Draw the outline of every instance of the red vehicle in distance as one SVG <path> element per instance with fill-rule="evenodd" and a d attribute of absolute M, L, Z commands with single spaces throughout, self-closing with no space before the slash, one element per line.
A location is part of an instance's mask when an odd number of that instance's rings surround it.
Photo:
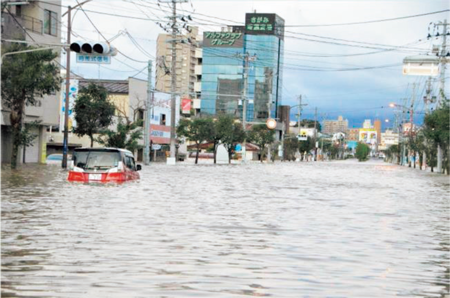
<path fill-rule="evenodd" d="M 85 182 L 122 182 L 140 179 L 140 175 L 137 171 L 141 171 L 141 165 L 136 165 L 133 154 L 128 150 L 113 148 L 78 148 L 74 150 L 73 158 L 69 163 L 69 170 L 68 181 Z"/>

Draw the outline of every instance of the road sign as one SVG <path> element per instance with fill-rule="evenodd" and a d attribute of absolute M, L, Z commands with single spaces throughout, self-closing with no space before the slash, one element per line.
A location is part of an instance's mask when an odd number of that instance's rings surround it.
<path fill-rule="evenodd" d="M 161 149 L 161 145 L 157 144 L 153 144 L 152 146 L 152 150 L 160 150 Z"/>
<path fill-rule="evenodd" d="M 111 64 L 111 56 L 102 55 L 82 54 L 77 53 L 76 60 L 76 62 L 81 63 L 104 64 Z"/>

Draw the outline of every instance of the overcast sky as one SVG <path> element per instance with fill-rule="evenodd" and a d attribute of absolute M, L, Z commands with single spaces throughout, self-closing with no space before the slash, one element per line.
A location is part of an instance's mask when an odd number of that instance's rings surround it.
<path fill-rule="evenodd" d="M 449 9 L 449 0 L 383 0 L 372 1 L 358 0 L 350 1 L 330 0 L 326 1 L 234 0 L 192 0 L 177 6 L 182 8 L 181 14 L 191 15 L 193 21 L 189 23 L 205 31 L 219 30 L 222 25 L 243 23 L 247 12 L 275 13 L 285 19 L 286 29 L 283 81 L 283 104 L 296 105 L 300 94 L 308 105 L 304 109 L 302 118 L 314 118 L 314 107 L 318 108 L 319 119 L 332 118 L 342 115 L 350 120 L 350 127 L 360 127 L 364 119 L 390 119 L 393 124 L 393 110 L 387 107 L 390 102 L 401 102 L 402 98 L 411 98 L 416 83 L 416 108 L 419 113 L 424 110 L 423 97 L 426 77 L 403 76 L 401 62 L 407 56 L 425 54 L 431 47 L 432 43 L 442 43 L 442 39 L 427 40 L 429 24 L 450 19 L 449 12 L 389 21 L 360 24 L 364 22 L 418 15 Z M 77 64 L 72 58 L 72 71 L 87 78 L 124 79 L 130 76 L 147 79 L 146 69 L 135 75 L 146 67 L 145 61 L 155 59 L 157 35 L 164 32 L 156 23 L 158 19 L 167 23 L 168 5 L 163 3 L 158 8 L 156 0 L 95 0 L 82 6 L 87 14 L 105 38 L 109 39 L 126 29 L 142 49 L 138 48 L 129 37 L 122 35 L 111 43 L 129 57 L 142 62 L 133 61 L 119 54 L 113 58 L 112 64 L 99 67 L 95 65 Z M 91 25 L 82 11 L 77 11 L 73 23 L 73 31 L 78 36 L 72 36 L 72 41 L 83 39 L 95 41 L 104 39 Z M 63 0 L 63 5 L 77 5 L 75 0 Z M 99 14 L 95 12 L 126 16 L 130 18 Z M 63 24 L 62 34 L 65 41 L 67 33 Z M 388 51 L 383 50 L 399 46 L 407 47 Z M 434 88 L 435 95 L 438 87 L 436 82 Z"/>

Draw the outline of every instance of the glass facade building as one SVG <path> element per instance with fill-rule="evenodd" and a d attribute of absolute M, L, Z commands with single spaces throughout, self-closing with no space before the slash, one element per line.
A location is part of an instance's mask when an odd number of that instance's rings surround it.
<path fill-rule="evenodd" d="M 247 70 L 247 121 L 265 122 L 269 116 L 275 118 L 282 98 L 282 73 L 284 42 L 283 38 L 284 28 L 284 21 L 274 14 L 247 14 L 246 27 L 229 27 L 229 32 L 242 32 L 242 41 L 233 43 L 218 41 L 203 43 L 202 90 L 201 113 L 213 115 L 224 113 L 242 117 L 243 108 L 242 103 L 244 83 L 244 60 L 246 56 L 250 57 Z M 274 32 L 254 32 L 247 30 L 247 23 L 257 19 L 273 21 Z M 270 16 L 265 18 L 262 16 Z"/>

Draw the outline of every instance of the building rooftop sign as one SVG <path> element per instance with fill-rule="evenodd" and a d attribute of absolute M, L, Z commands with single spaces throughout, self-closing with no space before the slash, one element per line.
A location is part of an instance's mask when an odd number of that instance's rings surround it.
<path fill-rule="evenodd" d="M 239 32 L 204 32 L 203 39 L 203 47 L 238 47 L 243 48 L 243 34 Z"/>
<path fill-rule="evenodd" d="M 284 20 L 275 14 L 257 13 L 246 13 L 245 32 L 246 34 L 257 35 L 275 35 L 282 39 L 284 38 Z"/>

